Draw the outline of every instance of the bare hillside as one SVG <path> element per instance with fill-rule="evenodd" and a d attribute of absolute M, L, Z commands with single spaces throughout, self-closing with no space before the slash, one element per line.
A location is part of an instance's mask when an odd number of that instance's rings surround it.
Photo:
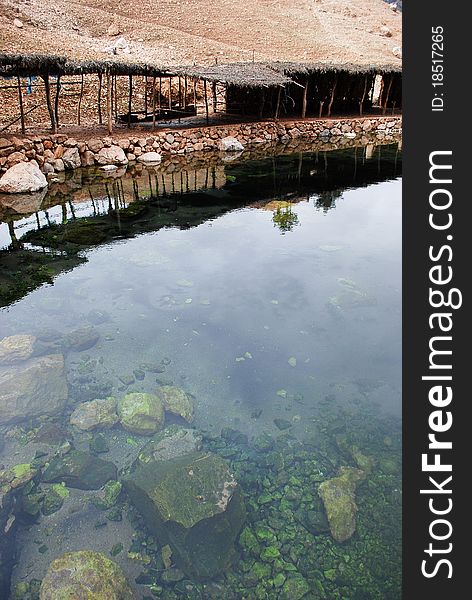
<path fill-rule="evenodd" d="M 128 60 L 138 60 L 166 65 L 203 64 L 253 60 L 259 61 L 274 60 L 304 62 L 327 60 L 361 62 L 401 62 L 391 50 L 401 47 L 401 13 L 395 12 L 382 0 L 218 0 L 141 0 L 137 3 L 130 0 L 0 0 L 0 52 L 53 53 L 79 58 L 103 58 L 107 56 L 106 50 L 120 37 L 124 37 L 131 52 L 122 57 Z"/>

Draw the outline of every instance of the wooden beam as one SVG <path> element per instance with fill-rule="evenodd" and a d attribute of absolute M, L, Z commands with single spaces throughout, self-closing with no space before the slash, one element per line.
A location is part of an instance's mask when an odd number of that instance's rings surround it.
<path fill-rule="evenodd" d="M 106 75 L 107 79 L 107 130 L 109 135 L 111 135 L 113 130 L 112 109 L 112 96 L 113 90 L 112 81 L 112 77 L 108 70 Z"/>
<path fill-rule="evenodd" d="M 363 92 L 359 105 L 359 115 L 362 116 L 363 114 L 363 104 L 365 99 L 367 88 L 368 75 L 366 73 L 364 80 L 364 85 Z"/>
<path fill-rule="evenodd" d="M 98 91 L 98 111 L 99 125 L 102 125 L 102 117 L 101 104 L 102 84 L 102 73 L 98 73 L 99 82 Z"/>
<path fill-rule="evenodd" d="M 383 106 L 382 114 L 385 115 L 387 110 L 387 106 L 390 92 L 393 80 L 393 74 L 390 75 L 389 83 L 387 89 L 386 95 L 385 96 L 385 100 Z"/>
<path fill-rule="evenodd" d="M 216 82 L 213 82 L 212 85 L 212 93 L 213 109 L 213 113 L 216 113 L 217 111 L 217 86 Z"/>
<path fill-rule="evenodd" d="M 333 86 L 331 92 L 330 103 L 329 101 L 327 115 L 329 118 L 331 115 L 331 110 L 334 99 L 335 92 L 337 84 L 337 76 L 336 74 Z"/>
<path fill-rule="evenodd" d="M 160 75 L 159 80 L 159 89 L 158 102 L 159 114 L 159 118 L 161 115 L 161 107 L 162 89 L 162 78 Z"/>
<path fill-rule="evenodd" d="M 303 120 L 306 116 L 307 102 L 308 82 L 308 76 L 303 90 L 302 108 L 301 117 Z"/>
<path fill-rule="evenodd" d="M 184 90 L 183 107 L 185 111 L 187 108 L 187 100 L 188 86 L 188 82 L 187 77 L 185 74 L 184 81 Z"/>
<path fill-rule="evenodd" d="M 154 74 L 153 78 L 152 89 L 152 131 L 156 130 L 155 129 L 156 119 L 156 77 Z"/>
<path fill-rule="evenodd" d="M 204 80 L 204 97 L 205 103 L 206 121 L 207 125 L 209 122 L 209 112 L 208 99 L 207 86 L 207 82 L 208 81 Z"/>
<path fill-rule="evenodd" d="M 168 105 L 171 110 L 172 106 L 172 77 L 169 77 L 169 81 L 168 100 Z"/>
<path fill-rule="evenodd" d="M 57 130 L 57 126 L 51 101 L 50 85 L 49 76 L 49 72 L 46 73 L 43 78 L 45 85 L 45 91 L 47 107 L 49 113 L 51 124 L 51 128 L 55 134 Z"/>
<path fill-rule="evenodd" d="M 277 119 L 279 118 L 280 104 L 281 98 L 282 88 L 283 87 L 279 86 L 276 104 L 275 115 L 274 113 L 274 118 Z"/>
<path fill-rule="evenodd" d="M 145 118 L 147 118 L 148 114 L 148 93 L 147 95 L 148 89 L 148 77 L 146 72 L 144 82 L 144 91 L 145 89 L 144 96 L 144 104 Z"/>
<path fill-rule="evenodd" d="M 321 102 L 320 100 L 319 114 L 319 118 L 323 117 L 322 116 L 323 107 L 324 103 L 324 100 L 322 100 Z"/>
<path fill-rule="evenodd" d="M 129 75 L 129 85 L 128 106 L 128 128 L 132 127 L 131 126 L 131 122 L 132 102 L 132 94 L 133 88 L 132 79 L 132 75 Z"/>
<path fill-rule="evenodd" d="M 19 99 L 20 113 L 21 127 L 21 131 L 24 136 L 25 133 L 25 123 L 24 114 L 23 99 L 21 87 L 21 81 L 19 76 L 17 76 L 18 92 Z"/>
<path fill-rule="evenodd" d="M 81 77 L 81 85 L 79 98 L 78 107 L 78 111 L 77 122 L 80 127 L 81 121 L 81 107 L 83 95 L 84 87 L 84 76 L 82 72 Z"/>
<path fill-rule="evenodd" d="M 60 84 L 61 77 L 62 76 L 58 75 L 56 83 L 56 90 L 55 101 L 54 110 L 55 118 L 57 126 L 59 125 L 59 99 L 61 87 L 61 82 Z"/>

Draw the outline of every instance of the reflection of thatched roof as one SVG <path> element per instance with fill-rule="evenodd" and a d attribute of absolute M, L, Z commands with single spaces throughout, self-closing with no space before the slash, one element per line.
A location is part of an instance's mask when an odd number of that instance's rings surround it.
<path fill-rule="evenodd" d="M 155 65 L 149 65 L 139 62 L 130 62 L 108 57 L 102 60 L 74 60 L 63 56 L 47 54 L 10 54 L 0 53 L 0 76 L 18 75 L 23 76 L 44 74 L 48 72 L 52 75 L 67 75 L 110 72 L 115 75 L 166 75 L 173 74 L 165 68 Z"/>
<path fill-rule="evenodd" d="M 326 61 L 319 61 L 308 63 L 284 62 L 274 62 L 270 63 L 270 67 L 288 76 L 292 76 L 300 74 L 308 74 L 318 72 L 327 72 L 331 71 L 340 72 L 346 72 L 351 74 L 378 73 L 401 72 L 401 65 L 396 62 L 384 63 L 380 62 L 376 63 L 361 63 Z"/>
<path fill-rule="evenodd" d="M 205 67 L 186 67 L 181 70 L 183 74 L 199 79 L 215 82 L 224 83 L 241 87 L 269 87 L 282 86 L 291 82 L 290 78 L 282 73 L 273 69 L 262 63 L 250 63 L 242 63 L 224 64 Z"/>

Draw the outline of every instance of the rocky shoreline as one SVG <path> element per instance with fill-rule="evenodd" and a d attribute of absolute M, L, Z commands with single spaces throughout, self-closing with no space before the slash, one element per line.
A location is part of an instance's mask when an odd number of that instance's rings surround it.
<path fill-rule="evenodd" d="M 368 134 L 374 134 L 380 139 L 401 131 L 402 121 L 401 116 L 389 117 L 376 117 L 280 122 L 271 121 L 220 126 L 213 126 L 167 131 L 151 134 L 144 131 L 132 136 L 129 131 L 123 131 L 110 136 L 79 139 L 63 134 L 0 138 L 0 191 L 7 193 L 21 193 L 45 188 L 48 182 L 59 172 L 97 165 L 105 169 L 112 167 L 124 166 L 131 162 L 157 163 L 166 155 L 187 155 L 191 153 L 206 151 L 234 152 L 264 144 L 307 139 L 325 141 L 347 138 L 352 139 Z M 30 173 L 24 172 L 29 162 L 36 166 L 36 180 L 32 180 Z M 15 185 L 19 178 L 27 176 L 25 185 Z"/>

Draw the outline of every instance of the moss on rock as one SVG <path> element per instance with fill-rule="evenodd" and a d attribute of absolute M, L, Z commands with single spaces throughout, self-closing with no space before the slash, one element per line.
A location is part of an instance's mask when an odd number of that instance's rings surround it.
<path fill-rule="evenodd" d="M 118 403 L 118 412 L 122 426 L 127 430 L 138 435 L 152 435 L 161 428 L 164 422 L 164 404 L 162 399 L 156 395 L 145 393 L 128 393 Z"/>
<path fill-rule="evenodd" d="M 163 401 L 165 410 L 173 414 L 180 416 L 190 423 L 193 422 L 194 416 L 194 407 L 192 398 L 182 389 L 174 386 L 161 386 L 158 390 L 159 395 Z"/>
<path fill-rule="evenodd" d="M 47 573 L 42 582 L 40 590 L 39 600 L 134 600 L 135 597 L 120 567 L 101 553 L 87 550 L 67 553 L 53 561 L 50 565 Z"/>

